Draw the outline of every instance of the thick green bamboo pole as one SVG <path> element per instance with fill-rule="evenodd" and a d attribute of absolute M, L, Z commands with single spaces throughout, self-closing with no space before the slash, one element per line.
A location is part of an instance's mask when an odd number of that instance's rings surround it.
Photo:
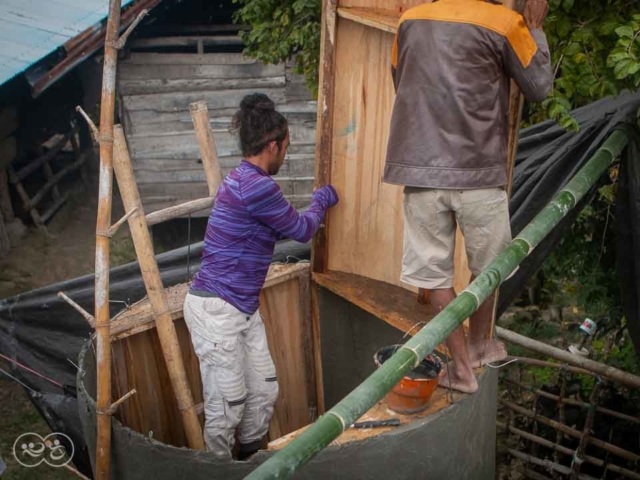
<path fill-rule="evenodd" d="M 620 154 L 628 142 L 627 133 L 621 129 L 613 132 L 587 163 L 558 194 L 511 243 L 465 290 L 378 369 L 354 390 L 291 443 L 252 472 L 246 479 L 252 480 L 259 479 L 288 478 L 302 465 L 325 447 L 381 399 L 399 381 L 442 342 L 493 293 L 502 282 L 578 202 Z"/>

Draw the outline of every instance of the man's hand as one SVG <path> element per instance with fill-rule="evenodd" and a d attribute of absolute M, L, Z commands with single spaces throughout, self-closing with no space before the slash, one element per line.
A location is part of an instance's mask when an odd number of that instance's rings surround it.
<path fill-rule="evenodd" d="M 523 14 L 525 22 L 529 29 L 541 29 L 549 9 L 547 0 L 527 0 L 525 5 L 524 14 Z"/>

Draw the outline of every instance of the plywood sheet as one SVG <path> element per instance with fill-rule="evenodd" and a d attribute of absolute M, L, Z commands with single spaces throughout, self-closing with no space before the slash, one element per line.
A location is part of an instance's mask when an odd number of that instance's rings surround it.
<path fill-rule="evenodd" d="M 339 22 L 336 52 L 336 69 L 331 176 L 331 182 L 337 190 L 341 201 L 330 213 L 328 237 L 328 268 L 355 274 L 398 285 L 402 256 L 402 187 L 382 183 L 389 128 L 389 121 L 394 99 L 394 93 L 390 75 L 389 56 L 393 36 L 376 29 L 345 20 Z"/>
<path fill-rule="evenodd" d="M 341 201 L 330 213 L 328 236 L 328 269 L 355 274 L 396 285 L 402 285 L 399 280 L 402 260 L 403 236 L 402 187 L 386 184 L 382 181 L 390 121 L 395 96 L 390 73 L 390 52 L 394 36 L 387 32 L 345 19 L 339 19 L 336 53 L 335 97 L 330 182 L 337 188 Z M 455 289 L 460 291 L 468 284 L 469 274 L 462 236 L 458 233 L 457 240 Z M 351 46 L 360 45 L 356 50 Z"/>

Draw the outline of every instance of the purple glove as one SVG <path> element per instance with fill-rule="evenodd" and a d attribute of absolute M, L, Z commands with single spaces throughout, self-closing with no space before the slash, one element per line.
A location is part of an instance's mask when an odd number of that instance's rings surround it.
<path fill-rule="evenodd" d="M 332 207 L 338 203 L 339 199 L 336 191 L 334 187 L 330 185 L 325 186 L 321 187 L 314 192 L 312 196 L 312 201 L 318 201 L 323 207 L 325 209 Z"/>

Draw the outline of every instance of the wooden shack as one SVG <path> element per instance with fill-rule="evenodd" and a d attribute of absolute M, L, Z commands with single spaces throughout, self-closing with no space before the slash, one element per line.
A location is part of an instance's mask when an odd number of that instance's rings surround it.
<path fill-rule="evenodd" d="M 277 109 L 286 116 L 290 124 L 291 144 L 284 164 L 276 178 L 286 197 L 297 207 L 307 206 L 313 186 L 316 104 L 302 77 L 293 73 L 293 63 L 270 65 L 242 56 L 243 43 L 236 33 L 240 27 L 233 25 L 188 25 L 169 29 L 155 28 L 151 34 L 132 41 L 126 58 L 119 62 L 117 91 L 120 99 L 120 112 L 131 152 L 136 177 L 146 211 L 150 212 L 205 196 L 207 192 L 205 177 L 189 111 L 189 103 L 203 100 L 207 103 L 223 175 L 239 165 L 241 154 L 236 139 L 229 131 L 231 119 L 244 95 L 255 92 L 265 93 L 276 103 Z M 204 210 L 193 215 L 206 216 L 209 210 Z"/>

